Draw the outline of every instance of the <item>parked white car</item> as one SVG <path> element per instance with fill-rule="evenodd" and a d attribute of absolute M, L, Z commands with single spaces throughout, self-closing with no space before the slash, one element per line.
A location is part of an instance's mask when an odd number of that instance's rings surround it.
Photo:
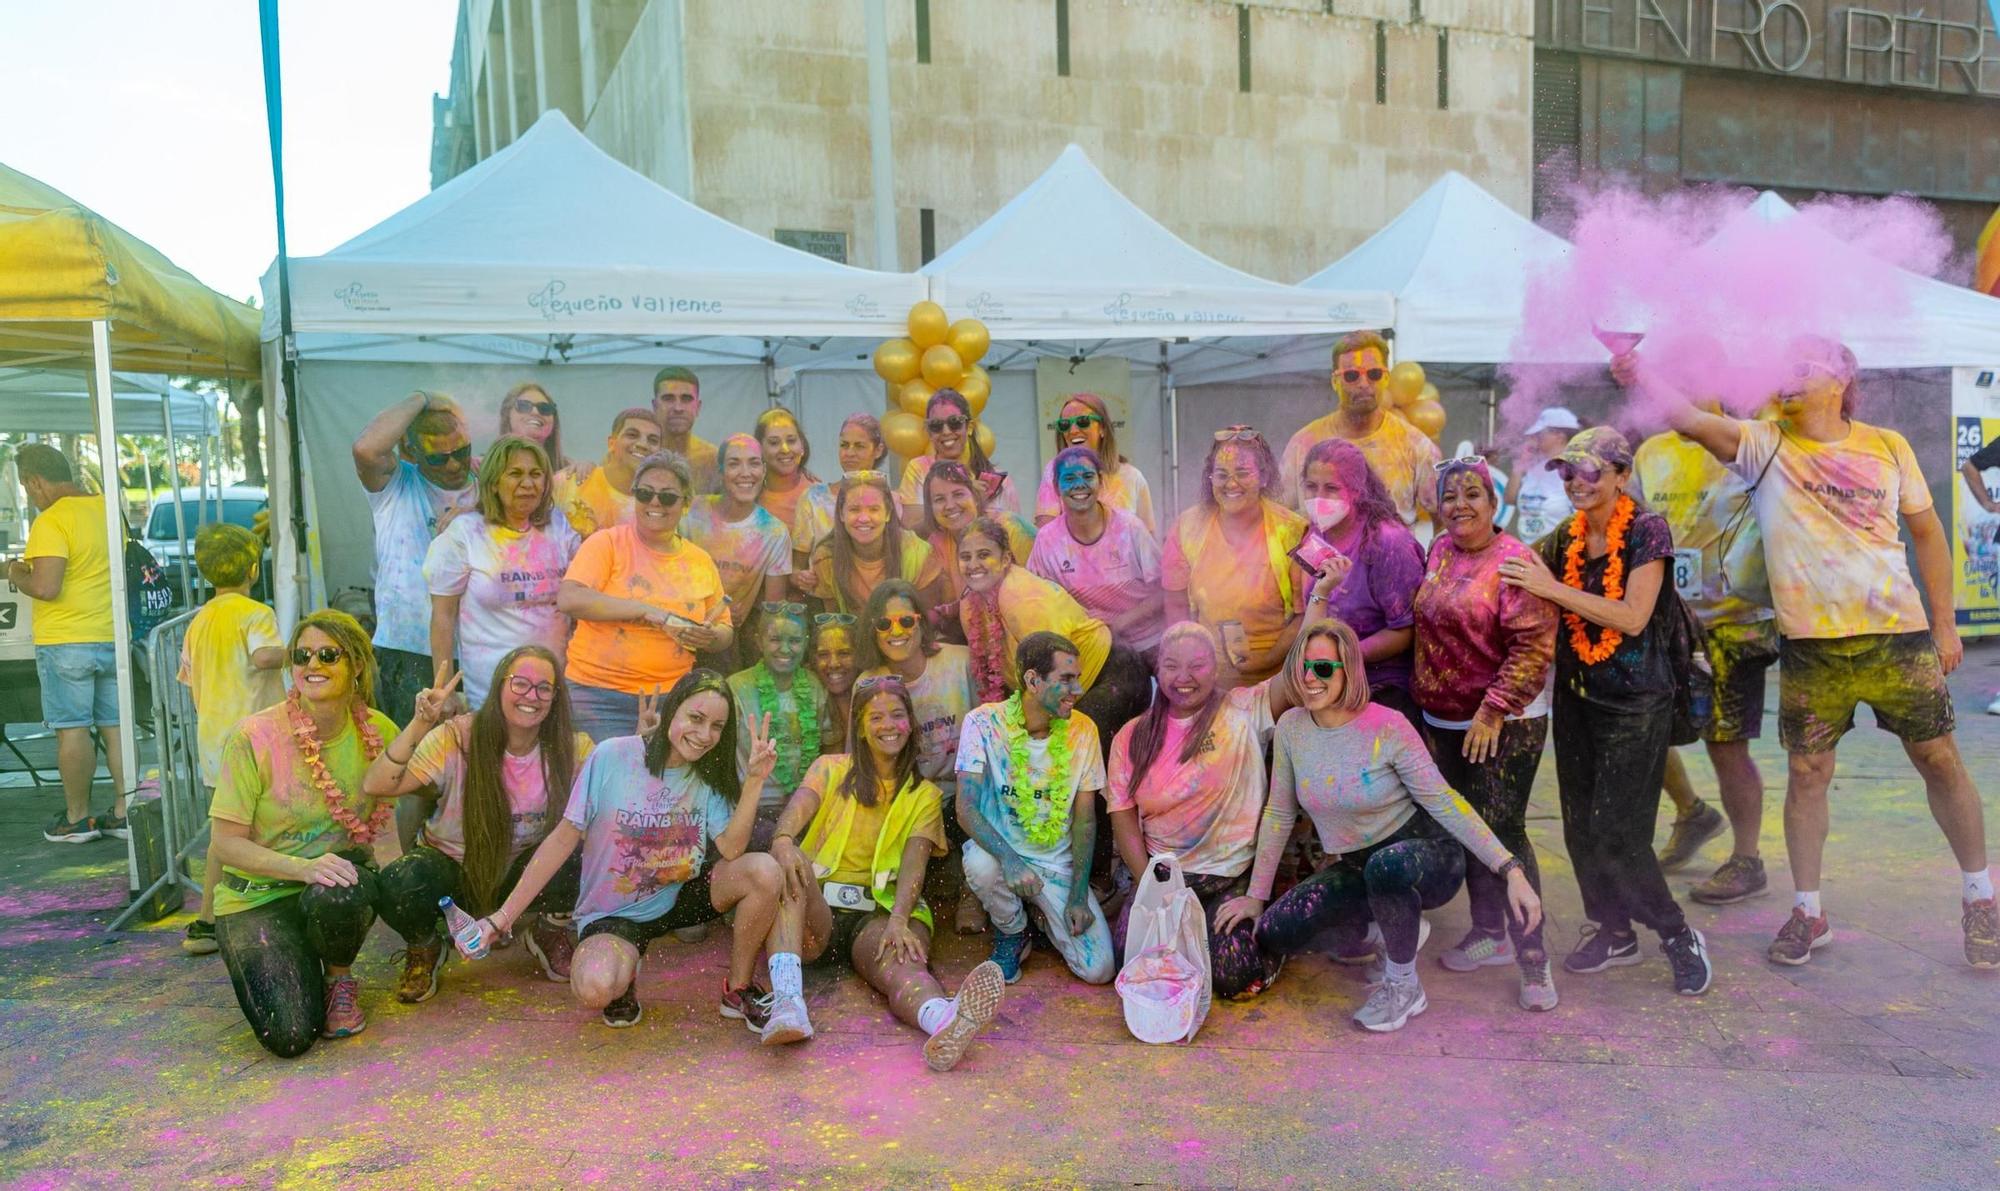
<path fill-rule="evenodd" d="M 206 599 L 211 589 L 203 583 L 191 559 L 193 542 L 201 526 L 216 520 L 216 489 L 209 487 L 202 509 L 195 506 L 204 497 L 201 488 L 181 488 L 181 511 L 186 518 L 187 558 L 183 558 L 182 540 L 176 524 L 176 506 L 171 492 L 157 495 L 140 538 L 159 562 L 172 591 L 175 609 L 184 610 L 180 571 L 185 565 L 197 605 Z M 268 494 L 266 488 L 243 485 L 224 485 L 220 492 L 222 521 L 251 529 L 257 514 L 268 509 Z M 253 592 L 268 602 L 271 577 L 271 554 L 267 543 L 263 555 L 262 575 Z"/>

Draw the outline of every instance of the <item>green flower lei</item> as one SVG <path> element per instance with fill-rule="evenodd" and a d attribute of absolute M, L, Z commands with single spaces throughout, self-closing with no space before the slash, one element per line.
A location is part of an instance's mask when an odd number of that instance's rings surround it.
<path fill-rule="evenodd" d="M 805 769 L 820 754 L 821 742 L 820 707 L 813 696 L 810 679 L 802 683 L 804 676 L 800 670 L 794 670 L 788 689 L 798 711 L 792 732 L 773 731 L 773 739 L 777 753 L 777 762 L 772 779 L 780 789 L 788 791 L 795 789 Z M 769 716 L 774 727 L 781 723 L 779 698 L 774 676 L 761 659 L 752 669 L 760 715 Z"/>
<path fill-rule="evenodd" d="M 1029 843 L 1046 849 L 1062 841 L 1068 833 L 1068 805 L 1058 806 L 1058 802 L 1067 803 L 1070 762 L 1067 720 L 1052 721 L 1049 739 L 1049 770 L 1046 790 L 1034 789 L 1030 780 L 1029 734 L 1026 729 L 1022 693 L 1017 691 L 1002 704 L 999 720 L 1009 739 L 1010 778 L 1014 786 L 1010 798 L 1012 812 Z"/>

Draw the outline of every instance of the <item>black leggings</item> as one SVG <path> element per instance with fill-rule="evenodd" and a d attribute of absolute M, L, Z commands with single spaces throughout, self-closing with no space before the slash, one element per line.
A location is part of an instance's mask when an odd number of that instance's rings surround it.
<path fill-rule="evenodd" d="M 1473 807 L 1504 846 L 1520 861 L 1529 883 L 1539 893 L 1541 888 L 1536 856 L 1526 830 L 1526 811 L 1548 731 L 1547 716 L 1503 721 L 1495 753 L 1480 765 L 1468 763 L 1462 753 L 1465 731 L 1427 726 L 1431 748 L 1442 776 Z M 1521 963 L 1538 963 L 1546 959 L 1540 923 L 1533 932 L 1524 932 L 1508 907 L 1505 881 L 1468 853 L 1465 881 L 1474 927 L 1487 935 L 1499 935 L 1503 929 L 1511 936 Z"/>
<path fill-rule="evenodd" d="M 442 937 L 439 899 L 447 896 L 474 917 L 490 914 L 512 893 L 536 849 L 525 849 L 513 862 L 498 889 L 494 906 L 473 906 L 464 888 L 463 864 L 431 846 L 419 846 L 393 861 L 379 873 L 377 907 L 384 921 L 411 946 L 436 945 Z M 564 915 L 573 910 L 580 883 L 581 849 L 577 849 L 559 868 L 542 892 L 530 903 L 529 910 Z"/>
<path fill-rule="evenodd" d="M 1413 963 L 1418 949 L 1421 911 L 1442 906 L 1456 896 L 1465 875 L 1465 849 L 1419 810 L 1405 826 L 1381 844 L 1331 858 L 1324 869 L 1300 882 L 1266 909 L 1256 924 L 1256 939 L 1263 952 L 1275 958 L 1302 951 L 1322 930 L 1337 929 L 1358 936 L 1371 920 L 1379 926 L 1389 961 Z"/>
<path fill-rule="evenodd" d="M 1668 937 L 1687 929 L 1683 912 L 1672 896 L 1652 846 L 1673 720 L 1671 707 L 1637 716 L 1598 709 L 1558 690 L 1553 716 L 1556 762 L 1566 849 L 1571 859 L 1587 917 L 1614 936 L 1628 935 L 1635 920 Z"/>
<path fill-rule="evenodd" d="M 217 940 L 240 1007 L 260 1044 L 278 1057 L 297 1057 L 310 1048 L 324 1027 L 326 986 L 323 966 L 346 967 L 354 961 L 375 918 L 378 878 L 371 855 L 363 849 L 349 848 L 337 852 L 357 867 L 358 882 L 351 886 L 306 885 L 300 893 L 216 918 Z"/>
<path fill-rule="evenodd" d="M 1189 873 L 1184 880 L 1197 897 L 1207 928 L 1213 995 L 1226 999 L 1240 997 L 1269 974 L 1269 962 L 1257 945 L 1254 935 L 1255 922 L 1242 922 L 1225 935 L 1215 930 L 1215 912 L 1222 903 L 1248 890 L 1248 875 L 1230 876 Z M 1113 927 L 1113 936 L 1121 963 L 1128 958 L 1125 949 L 1135 898 L 1128 898 Z"/>

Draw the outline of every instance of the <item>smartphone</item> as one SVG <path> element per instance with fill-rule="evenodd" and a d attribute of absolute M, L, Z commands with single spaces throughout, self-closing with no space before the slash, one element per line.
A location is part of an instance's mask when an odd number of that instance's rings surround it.
<path fill-rule="evenodd" d="M 1236 620 L 1225 620 L 1217 623 L 1216 627 L 1225 649 L 1233 665 L 1239 668 L 1247 665 L 1250 657 L 1246 631 L 1241 622 Z"/>

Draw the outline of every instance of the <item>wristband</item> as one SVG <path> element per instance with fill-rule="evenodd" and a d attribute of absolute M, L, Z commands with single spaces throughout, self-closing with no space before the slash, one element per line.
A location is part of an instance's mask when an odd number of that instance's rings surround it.
<path fill-rule="evenodd" d="M 1503 879 L 1513 871 L 1525 869 L 1523 863 L 1518 857 L 1511 857 L 1494 871 L 1495 875 Z"/>

